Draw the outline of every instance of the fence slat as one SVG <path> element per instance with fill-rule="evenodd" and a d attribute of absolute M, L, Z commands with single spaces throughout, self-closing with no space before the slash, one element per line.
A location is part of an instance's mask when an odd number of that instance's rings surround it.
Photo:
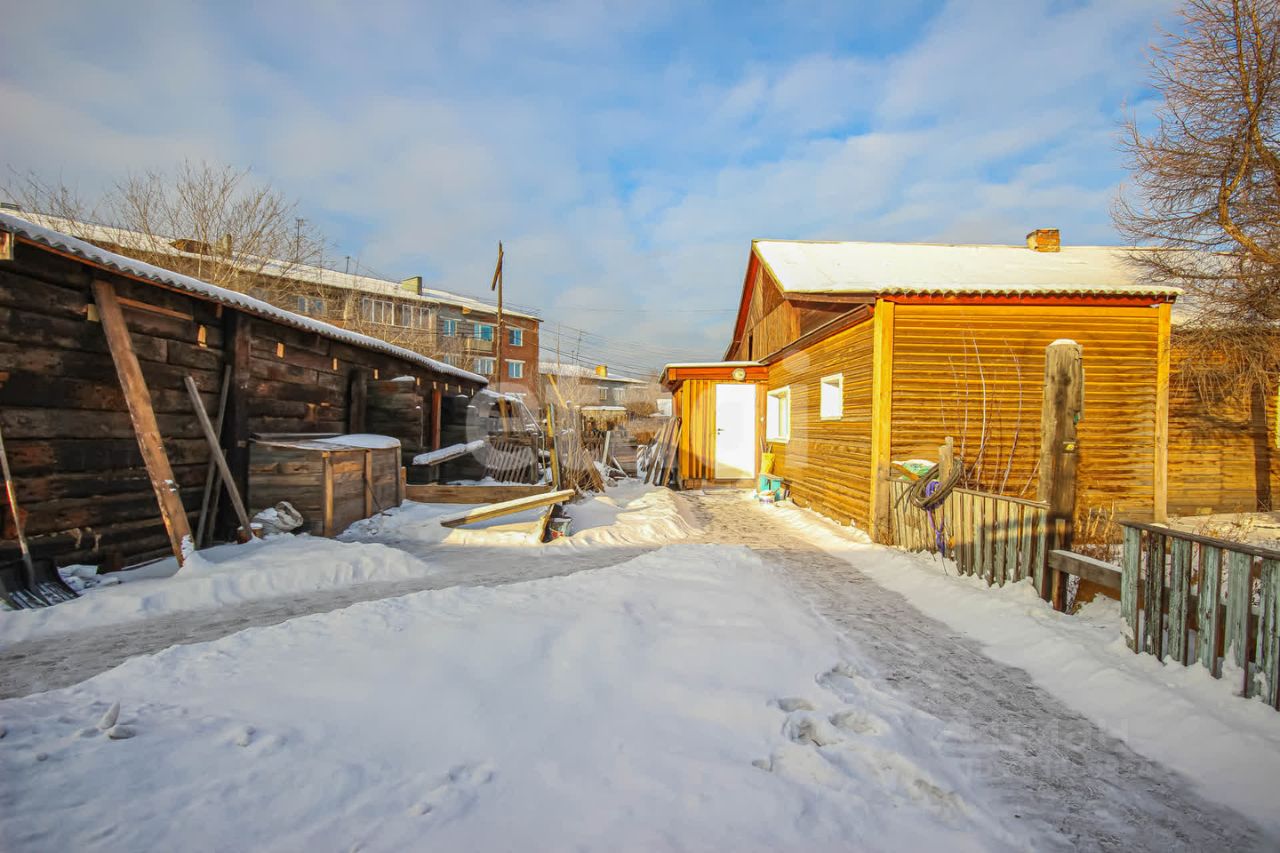
<path fill-rule="evenodd" d="M 1180 664 L 1185 665 L 1187 661 L 1188 605 L 1190 597 L 1191 557 L 1191 541 L 1175 537 L 1171 544 L 1167 654 Z"/>
<path fill-rule="evenodd" d="M 1164 577 L 1166 538 L 1160 533 L 1151 533 L 1148 540 L 1146 581 L 1144 589 L 1145 603 L 1144 636 L 1145 640 L 1144 651 L 1163 661 L 1163 621 Z"/>
<path fill-rule="evenodd" d="M 1139 583 L 1141 560 L 1141 531 L 1130 527 L 1123 527 L 1124 542 L 1122 562 L 1121 608 L 1128 632 L 1128 644 L 1135 653 L 1141 651 L 1143 645 L 1139 634 Z"/>
<path fill-rule="evenodd" d="M 1230 550 L 1227 560 L 1227 606 L 1225 631 L 1226 653 L 1224 663 L 1224 675 L 1228 661 L 1242 671 L 1242 689 L 1248 696 L 1248 633 L 1247 628 L 1251 602 L 1250 578 L 1253 556 Z"/>
<path fill-rule="evenodd" d="M 975 517 L 975 537 L 976 547 L 975 574 L 979 577 L 983 577 L 987 567 L 989 548 L 986 515 L 985 498 L 975 497 L 974 501 Z"/>
<path fill-rule="evenodd" d="M 1222 550 L 1217 547 L 1201 545 L 1201 570 L 1198 590 L 1197 615 L 1197 641 L 1199 662 L 1216 677 L 1221 676 L 1218 664 L 1218 640 L 1222 627 L 1219 615 L 1219 606 L 1221 595 Z"/>
<path fill-rule="evenodd" d="M 1033 512 L 1033 529 L 1034 537 L 1032 561 L 1033 580 L 1037 594 L 1043 597 L 1045 590 L 1045 578 L 1047 570 L 1046 512 L 1036 508 Z"/>
<path fill-rule="evenodd" d="M 1019 567 L 1015 580 L 1021 580 L 1030 575 L 1032 544 L 1032 532 L 1030 523 L 1034 516 L 1034 510 L 1019 505 Z"/>
<path fill-rule="evenodd" d="M 1260 610 L 1257 637 L 1257 658 L 1260 692 L 1265 701 L 1274 708 L 1280 709 L 1280 560 L 1264 560 L 1261 567 Z"/>
<path fill-rule="evenodd" d="M 1020 506 L 1006 502 L 1007 506 L 1006 511 L 1006 532 L 1005 583 L 1017 581 L 1017 562 L 1021 529 L 1019 524 Z"/>

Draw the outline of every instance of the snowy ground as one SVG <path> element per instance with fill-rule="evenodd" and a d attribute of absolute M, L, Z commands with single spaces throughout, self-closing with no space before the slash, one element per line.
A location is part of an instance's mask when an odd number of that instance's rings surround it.
<path fill-rule="evenodd" d="M 573 507 L 576 534 L 548 545 L 532 545 L 508 524 L 452 535 L 431 519 L 456 508 L 414 506 L 354 527 L 339 541 L 268 542 L 228 562 L 183 576 L 99 589 L 30 627 L 0 626 L 0 687 L 9 695 L 73 685 L 0 704 L 0 849 L 708 849 L 1277 849 L 1280 830 L 1270 796 L 1280 781 L 1280 716 L 1195 672 L 1134 656 L 1118 644 L 1116 614 L 1098 606 L 1075 618 L 1055 614 L 1020 586 L 993 592 L 926 559 L 859 543 L 855 534 L 791 507 L 764 508 L 734 493 L 681 495 L 631 485 Z M 110 740 L 94 724 L 117 700 L 132 739 Z M 194 584 L 190 593 L 160 595 L 164 585 Z"/>

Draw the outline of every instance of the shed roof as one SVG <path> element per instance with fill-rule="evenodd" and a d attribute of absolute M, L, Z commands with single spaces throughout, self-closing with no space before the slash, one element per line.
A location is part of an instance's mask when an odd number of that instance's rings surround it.
<path fill-rule="evenodd" d="M 1064 246 L 1057 252 L 1034 251 L 1023 245 L 970 245 L 948 244 L 755 240 L 752 247 L 784 293 L 824 293 L 849 295 L 927 294 L 1082 295 L 1177 296 L 1178 288 L 1144 282 L 1140 268 L 1129 259 L 1133 252 L 1150 250 L 1102 246 Z"/>
<path fill-rule="evenodd" d="M 98 267 L 114 271 L 136 279 L 168 287 L 251 314 L 359 347 L 379 351 L 440 373 L 483 386 L 488 382 L 484 377 L 375 338 L 364 335 L 285 310 L 242 293 L 213 285 L 195 278 L 104 250 L 91 243 L 36 224 L 5 212 L 0 212 L 0 228 L 29 241 L 77 258 Z"/>
<path fill-rule="evenodd" d="M 342 289 L 396 297 L 414 301 L 452 306 L 469 311 L 496 313 L 497 306 L 479 299 L 423 286 L 420 293 L 404 289 L 399 282 L 342 272 L 315 265 L 288 262 L 267 258 L 255 258 L 251 269 L 260 270 L 266 275 Z M 181 249 L 172 244 L 179 239 L 89 222 L 72 220 L 45 214 L 17 210 L 13 215 L 43 227 L 66 234 L 73 231 L 83 239 L 160 254 L 191 259 L 202 258 L 199 254 Z M 503 306 L 504 317 L 516 317 L 538 321 L 537 315 Z"/>

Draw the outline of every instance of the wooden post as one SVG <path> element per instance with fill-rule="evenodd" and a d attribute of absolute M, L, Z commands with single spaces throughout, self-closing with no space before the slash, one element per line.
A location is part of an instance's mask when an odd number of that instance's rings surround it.
<path fill-rule="evenodd" d="M 1171 304 L 1166 302 L 1159 305 L 1158 345 L 1156 369 L 1156 393 L 1154 417 L 1153 487 L 1153 521 L 1160 523 L 1167 521 L 1168 491 L 1168 436 L 1170 365 Z"/>
<path fill-rule="evenodd" d="M 249 444 L 250 437 L 248 404 L 250 399 L 251 365 L 252 318 L 238 311 L 228 310 L 223 313 L 227 321 L 224 337 L 227 355 L 231 368 L 231 385 L 220 443 L 225 450 L 225 458 L 239 494 L 248 496 Z M 222 534 L 231 540 L 237 527 L 234 522 L 228 522 L 221 526 Z M 218 518 L 219 504 L 214 505 L 214 519 Z M 211 522 L 210 525 L 216 533 L 220 526 Z M 224 490 L 223 497 L 229 504 L 229 498 Z M 223 517 L 230 518 L 232 513 L 226 513 Z"/>
<path fill-rule="evenodd" d="M 431 423 L 428 448 L 432 450 L 440 449 L 441 441 L 441 426 L 443 412 L 442 399 L 442 392 L 438 387 L 431 390 Z"/>
<path fill-rule="evenodd" d="M 1076 478 L 1078 463 L 1077 423 L 1084 409 L 1084 378 L 1081 346 L 1073 341 L 1059 340 L 1046 347 L 1041 427 L 1038 500 L 1048 503 L 1047 523 L 1050 549 L 1069 550 L 1072 542 L 1076 500 Z M 1050 579 L 1050 589 L 1038 591 L 1059 610 L 1065 608 L 1065 573 L 1054 570 L 1046 573 Z"/>
<path fill-rule="evenodd" d="M 212 523 L 205 525 L 209 518 L 210 501 L 217 503 L 217 489 L 219 485 L 220 471 L 211 455 L 206 470 L 206 477 L 195 539 L 196 549 L 202 548 L 207 539 L 207 534 L 212 528 Z M 227 399 L 230 388 L 231 376 L 231 368 L 228 364 L 224 369 L 224 373 L 220 391 L 219 402 L 215 430 L 216 434 L 221 435 L 225 416 Z"/>
<path fill-rule="evenodd" d="M 874 308 L 873 325 L 871 472 L 870 506 L 872 539 L 877 542 L 886 541 L 890 527 L 890 490 L 888 485 L 889 465 L 891 452 L 893 351 L 895 303 L 879 300 Z"/>
<path fill-rule="evenodd" d="M 142 455 L 178 565 L 182 566 L 185 560 L 184 547 L 191 539 L 189 521 L 158 428 L 148 389 L 135 353 L 125 320 L 112 283 L 95 279 L 92 284 L 93 295 Z"/>
<path fill-rule="evenodd" d="M 366 433 L 366 426 L 368 391 L 368 370 L 356 368 L 350 372 L 347 419 L 348 432 L 353 434 Z"/>

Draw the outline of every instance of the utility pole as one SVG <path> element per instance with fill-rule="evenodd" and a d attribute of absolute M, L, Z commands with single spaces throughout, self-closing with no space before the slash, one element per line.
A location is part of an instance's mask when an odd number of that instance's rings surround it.
<path fill-rule="evenodd" d="M 491 289 L 497 291 L 497 320 L 495 354 L 495 391 L 501 393 L 502 375 L 503 337 L 504 333 L 503 322 L 503 247 L 500 240 L 498 250 L 498 257 Z"/>

